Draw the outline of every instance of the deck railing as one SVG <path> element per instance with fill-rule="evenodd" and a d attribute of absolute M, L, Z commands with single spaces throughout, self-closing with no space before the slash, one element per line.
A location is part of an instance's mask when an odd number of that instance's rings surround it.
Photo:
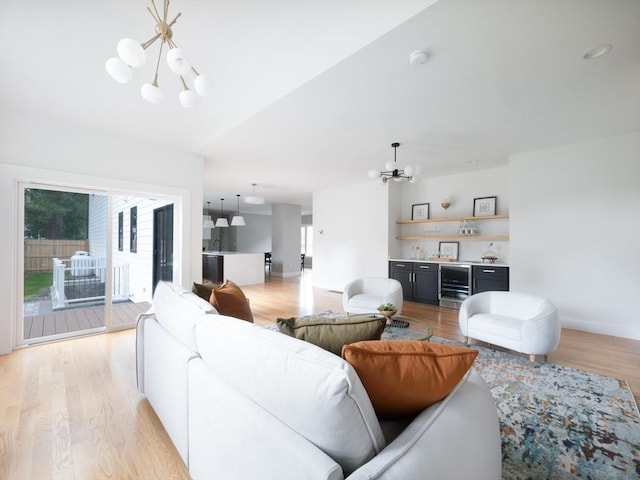
<path fill-rule="evenodd" d="M 51 289 L 52 304 L 54 309 L 65 308 L 71 304 L 101 300 L 105 299 L 106 259 L 103 257 L 75 256 L 70 259 L 53 258 L 53 285 Z M 125 264 L 113 265 L 112 290 L 112 301 L 129 299 L 129 265 Z"/>

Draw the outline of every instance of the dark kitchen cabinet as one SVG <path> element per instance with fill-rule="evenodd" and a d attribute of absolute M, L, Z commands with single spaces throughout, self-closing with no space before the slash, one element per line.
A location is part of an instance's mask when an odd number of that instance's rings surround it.
<path fill-rule="evenodd" d="M 438 263 L 393 261 L 389 263 L 389 277 L 398 280 L 402 285 L 404 299 L 437 305 L 439 303 L 438 294 Z"/>
<path fill-rule="evenodd" d="M 203 280 L 208 280 L 212 282 L 218 283 L 222 283 L 224 278 L 224 256 L 212 255 L 207 254 L 203 254 Z"/>
<path fill-rule="evenodd" d="M 509 267 L 499 267 L 487 265 L 474 265 L 472 268 L 472 294 L 488 291 L 509 291 Z"/>

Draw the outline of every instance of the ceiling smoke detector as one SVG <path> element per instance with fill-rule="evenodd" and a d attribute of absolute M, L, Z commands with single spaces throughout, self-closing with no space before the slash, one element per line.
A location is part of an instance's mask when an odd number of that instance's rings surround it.
<path fill-rule="evenodd" d="M 420 65 L 426 63 L 429 55 L 427 51 L 425 50 L 416 50 L 410 54 L 409 59 L 410 64 L 414 66 Z"/>

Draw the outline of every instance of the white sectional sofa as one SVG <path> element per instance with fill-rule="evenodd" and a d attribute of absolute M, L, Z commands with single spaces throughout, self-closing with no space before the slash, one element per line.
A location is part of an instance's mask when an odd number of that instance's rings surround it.
<path fill-rule="evenodd" d="M 160 419 L 194 479 L 454 479 L 501 479 L 501 454 L 499 426 L 493 397 L 478 373 L 471 369 L 448 396 L 411 419 L 398 421 L 379 421 L 363 386 L 353 368 L 343 359 L 312 344 L 230 317 L 218 315 L 212 305 L 174 284 L 160 283 L 156 289 L 152 310 L 140 316 L 137 326 L 137 359 L 138 387 L 146 396 Z"/>

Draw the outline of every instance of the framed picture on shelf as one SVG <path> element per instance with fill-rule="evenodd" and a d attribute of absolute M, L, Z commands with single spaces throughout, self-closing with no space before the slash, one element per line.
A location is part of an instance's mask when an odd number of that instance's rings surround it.
<path fill-rule="evenodd" d="M 496 215 L 496 196 L 490 197 L 474 198 L 474 207 L 473 216 L 477 217 L 482 216 L 491 216 Z"/>
<path fill-rule="evenodd" d="M 459 242 L 439 242 L 439 251 L 440 257 L 445 258 L 456 260 L 458 259 Z"/>
<path fill-rule="evenodd" d="M 412 204 L 412 215 L 411 220 L 425 220 L 429 219 L 429 203 L 424 203 L 420 204 Z"/>

